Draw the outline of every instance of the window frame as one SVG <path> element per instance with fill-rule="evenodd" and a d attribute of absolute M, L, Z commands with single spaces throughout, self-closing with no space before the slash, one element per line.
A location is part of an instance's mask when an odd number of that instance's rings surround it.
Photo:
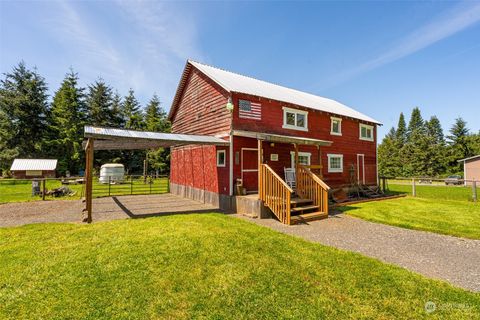
<path fill-rule="evenodd" d="M 226 150 L 217 150 L 217 157 L 216 159 L 217 167 L 226 167 Z M 220 155 L 222 152 L 223 154 L 223 160 L 224 158 L 223 164 L 219 163 Z"/>
<path fill-rule="evenodd" d="M 333 135 L 342 136 L 342 118 L 332 116 L 331 119 L 331 129 L 330 134 Z M 338 124 L 339 132 L 337 132 L 333 131 L 333 127 L 334 121 L 338 121 Z"/>
<path fill-rule="evenodd" d="M 298 152 L 299 157 L 302 156 L 306 156 L 308 159 L 308 165 L 311 165 L 311 155 L 313 155 L 309 152 Z M 293 151 L 290 152 L 291 156 L 291 168 L 295 168 L 295 152 Z"/>
<path fill-rule="evenodd" d="M 285 107 L 283 107 L 283 123 L 282 128 L 303 131 L 308 131 L 308 111 L 307 111 L 296 109 Z M 295 125 L 288 124 L 287 121 L 287 113 L 292 113 L 295 115 L 294 119 Z M 300 115 L 299 114 L 304 116 L 304 126 L 297 126 L 297 115 Z"/>
<path fill-rule="evenodd" d="M 374 126 L 365 124 L 363 123 L 359 123 L 359 138 L 360 140 L 369 141 L 374 141 Z M 367 130 L 371 130 L 371 136 L 370 138 L 362 136 L 362 128 L 364 128 Z"/>
<path fill-rule="evenodd" d="M 327 154 L 328 164 L 328 172 L 331 173 L 343 173 L 343 154 Z M 332 168 L 331 166 L 331 162 L 330 162 L 332 158 L 340 158 L 340 168 Z"/>

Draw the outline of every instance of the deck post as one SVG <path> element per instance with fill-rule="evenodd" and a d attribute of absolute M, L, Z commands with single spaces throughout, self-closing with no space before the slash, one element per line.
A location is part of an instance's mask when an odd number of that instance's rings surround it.
<path fill-rule="evenodd" d="M 319 176 L 322 180 L 323 178 L 323 172 L 322 157 L 322 153 L 321 149 L 319 145 L 317 145 L 318 150 L 319 164 Z"/>
<path fill-rule="evenodd" d="M 262 170 L 261 166 L 262 162 L 262 152 L 263 154 L 262 145 L 262 140 L 258 139 L 257 141 L 258 147 L 258 152 L 257 150 L 258 158 L 258 185 L 259 195 L 259 199 L 262 199 L 263 190 L 262 175 Z"/>
<path fill-rule="evenodd" d="M 92 223 L 92 203 L 93 173 L 93 169 L 94 147 L 94 138 L 88 138 L 86 148 L 86 169 L 85 174 L 86 182 L 85 180 L 86 188 L 86 194 L 85 192 L 86 200 L 86 217 L 83 218 L 83 222 Z"/>
<path fill-rule="evenodd" d="M 299 159 L 298 152 L 298 144 L 295 143 L 294 145 L 295 153 L 295 170 L 296 186 L 300 185 L 299 184 L 298 177 L 298 170 L 299 162 L 298 164 Z"/>

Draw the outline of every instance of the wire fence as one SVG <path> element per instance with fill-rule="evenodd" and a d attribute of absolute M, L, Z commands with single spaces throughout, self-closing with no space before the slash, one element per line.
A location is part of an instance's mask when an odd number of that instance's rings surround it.
<path fill-rule="evenodd" d="M 459 178 L 449 178 L 443 179 L 423 177 L 419 178 L 398 178 L 380 177 L 380 187 L 386 192 L 392 194 L 405 194 L 416 197 L 425 198 L 446 200 L 469 201 L 477 202 L 480 194 L 480 181 L 472 180 L 466 180 Z"/>
<path fill-rule="evenodd" d="M 85 194 L 85 186 L 83 177 L 72 177 L 68 178 L 22 179 L 0 179 L 0 203 L 62 199 L 65 200 L 69 199 L 76 200 L 83 198 Z M 98 176 L 94 177 L 93 182 L 93 197 L 102 197 L 126 195 L 157 194 L 169 193 L 169 176 L 157 176 L 127 175 L 120 181 L 111 177 L 103 177 L 101 182 Z"/>

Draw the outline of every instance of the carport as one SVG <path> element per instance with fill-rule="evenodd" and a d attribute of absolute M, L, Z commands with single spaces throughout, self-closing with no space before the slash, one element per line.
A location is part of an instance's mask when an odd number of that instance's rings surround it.
<path fill-rule="evenodd" d="M 222 146 L 229 145 L 230 142 L 217 137 L 204 135 L 177 134 L 154 132 L 150 132 L 120 129 L 92 126 L 84 126 L 84 136 L 85 140 L 84 144 L 86 155 L 85 178 L 85 205 L 83 221 L 88 223 L 92 222 L 93 201 L 92 203 L 93 193 L 92 194 L 93 185 L 93 163 L 95 150 L 143 150 L 181 146 L 188 145 L 215 145 Z"/>

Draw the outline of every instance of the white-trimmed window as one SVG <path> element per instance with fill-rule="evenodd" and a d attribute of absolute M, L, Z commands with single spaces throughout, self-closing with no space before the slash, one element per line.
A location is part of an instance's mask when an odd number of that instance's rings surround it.
<path fill-rule="evenodd" d="M 343 155 L 341 154 L 327 154 L 328 160 L 328 172 L 330 173 L 343 172 Z"/>
<path fill-rule="evenodd" d="M 225 167 L 226 165 L 226 150 L 217 150 L 217 167 Z"/>
<path fill-rule="evenodd" d="M 307 152 L 298 152 L 299 165 L 307 165 L 307 166 L 311 164 L 311 153 Z M 295 168 L 295 153 L 293 150 L 291 153 L 291 168 Z"/>
<path fill-rule="evenodd" d="M 342 119 L 337 117 L 331 117 L 331 135 L 337 135 L 341 136 L 342 134 L 342 129 L 341 125 L 342 123 Z"/>
<path fill-rule="evenodd" d="M 373 141 L 374 141 L 373 132 L 373 126 L 360 123 L 359 126 L 359 134 L 360 140 Z"/>
<path fill-rule="evenodd" d="M 306 111 L 283 107 L 283 128 L 292 129 L 297 130 L 308 131 L 308 112 Z"/>

